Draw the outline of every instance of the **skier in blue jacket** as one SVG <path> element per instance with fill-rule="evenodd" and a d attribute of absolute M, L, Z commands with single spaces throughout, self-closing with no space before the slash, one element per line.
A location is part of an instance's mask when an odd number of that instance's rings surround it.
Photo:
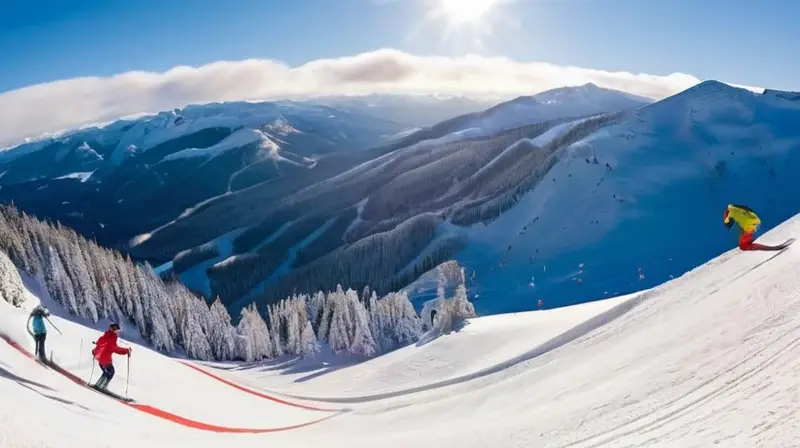
<path fill-rule="evenodd" d="M 33 336 L 35 343 L 35 354 L 41 361 L 46 361 L 45 341 L 47 334 L 47 329 L 44 320 L 50 313 L 44 306 L 38 305 L 31 313 L 28 320 L 28 331 Z"/>

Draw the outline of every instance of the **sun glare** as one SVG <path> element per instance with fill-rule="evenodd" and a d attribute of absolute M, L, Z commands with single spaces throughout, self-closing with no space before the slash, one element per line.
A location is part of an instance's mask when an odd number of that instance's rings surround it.
<path fill-rule="evenodd" d="M 441 11 L 444 16 L 455 24 L 470 24 L 478 22 L 499 0 L 440 0 L 440 5 Z"/>
<path fill-rule="evenodd" d="M 519 29 L 519 22 L 515 16 L 508 14 L 508 7 L 520 0 L 416 0 L 424 5 L 426 10 L 423 19 L 413 24 L 406 39 L 429 43 L 432 38 L 438 36 L 437 50 L 453 53 L 473 53 L 486 51 L 490 46 L 499 45 L 503 37 Z M 520 40 L 515 35 L 514 42 Z"/>

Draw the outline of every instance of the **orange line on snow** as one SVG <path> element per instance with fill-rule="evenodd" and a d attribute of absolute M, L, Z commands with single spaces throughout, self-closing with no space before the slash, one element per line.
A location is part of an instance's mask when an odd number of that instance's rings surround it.
<path fill-rule="evenodd" d="M 188 362 L 180 361 L 181 363 L 214 379 L 239 390 L 247 393 L 253 395 L 285 405 L 296 407 L 308 410 L 330 412 L 341 412 L 341 409 L 331 409 L 323 408 L 291 402 L 269 395 L 250 389 L 228 380 Z"/>
<path fill-rule="evenodd" d="M 299 424 L 282 427 L 257 429 L 259 428 L 238 428 L 217 426 L 193 420 L 179 416 L 151 406 L 139 404 L 120 402 L 141 411 L 191 428 L 202 430 L 223 433 L 263 433 L 276 432 L 290 430 L 308 426 L 327 420 L 337 415 L 333 414 L 323 418 Z"/>
<path fill-rule="evenodd" d="M 294 425 L 272 428 L 242 428 L 218 426 L 186 418 L 149 405 L 134 403 L 129 403 L 109 397 L 119 403 L 140 411 L 172 422 L 187 427 L 200 430 L 222 433 L 250 433 L 252 434 L 285 431 L 309 426 L 330 419 L 338 414 L 333 414 L 326 417 L 311 421 Z M 54 370 L 77 384 L 88 388 L 84 380 L 54 363 L 48 364 Z M 0 334 L 1 338 L 12 347 L 27 357 L 35 360 L 35 357 L 16 342 L 4 334 Z M 301 405 L 297 405 L 286 402 L 286 404 L 304 407 Z M 282 402 L 276 398 L 275 401 Z M 249 391 L 256 394 L 255 391 Z M 226 380 L 219 379 L 224 382 Z"/>

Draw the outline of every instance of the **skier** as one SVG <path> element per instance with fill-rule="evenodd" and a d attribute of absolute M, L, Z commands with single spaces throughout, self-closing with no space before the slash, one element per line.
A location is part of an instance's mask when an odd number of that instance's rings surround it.
<path fill-rule="evenodd" d="M 755 250 L 774 250 L 781 247 L 777 246 L 769 246 L 757 243 L 754 243 L 754 235 L 757 231 L 761 223 L 760 219 L 753 210 L 746 206 L 741 205 L 729 204 L 725 210 L 724 215 L 724 223 L 729 230 L 735 221 L 742 230 L 738 247 L 742 250 L 746 251 Z"/>
<path fill-rule="evenodd" d="M 46 362 L 45 340 L 47 335 L 47 329 L 44 320 L 50 314 L 48 309 L 41 305 L 37 305 L 30 313 L 27 325 L 29 333 L 33 336 L 35 344 L 35 354 L 42 362 Z"/>
<path fill-rule="evenodd" d="M 95 343 L 95 347 L 92 351 L 93 356 L 97 361 L 102 371 L 102 375 L 93 386 L 98 389 L 106 389 L 114 375 L 115 371 L 112 360 L 112 354 L 117 354 L 130 356 L 132 349 L 120 347 L 117 344 L 118 334 L 120 330 L 120 326 L 116 323 L 111 323 L 109 328 Z"/>

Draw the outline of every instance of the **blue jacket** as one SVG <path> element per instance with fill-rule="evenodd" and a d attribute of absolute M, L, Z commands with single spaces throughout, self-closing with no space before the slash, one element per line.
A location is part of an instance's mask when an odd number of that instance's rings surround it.
<path fill-rule="evenodd" d="M 47 330 L 45 325 L 43 316 L 40 314 L 36 314 L 32 316 L 33 323 L 32 321 L 32 327 L 34 335 L 46 334 Z"/>

